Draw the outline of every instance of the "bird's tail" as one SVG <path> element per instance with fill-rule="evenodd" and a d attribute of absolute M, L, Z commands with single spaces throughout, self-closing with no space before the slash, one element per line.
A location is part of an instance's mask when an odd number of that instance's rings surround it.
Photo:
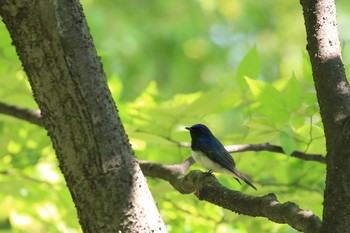
<path fill-rule="evenodd" d="M 243 180 L 243 181 L 254 189 L 257 190 L 257 189 L 249 180 L 234 167 L 233 172 L 236 176 Z M 235 177 L 234 178 L 240 183 L 238 179 Z"/>

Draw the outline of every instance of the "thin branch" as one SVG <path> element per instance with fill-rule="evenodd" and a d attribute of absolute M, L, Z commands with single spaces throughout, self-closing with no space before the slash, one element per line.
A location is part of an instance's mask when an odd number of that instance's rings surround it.
<path fill-rule="evenodd" d="M 215 177 L 199 171 L 198 170 L 192 171 L 186 175 L 182 172 L 186 171 L 193 162 L 191 157 L 180 164 L 170 165 L 141 161 L 139 163 L 144 175 L 159 178 L 167 181 L 177 190 L 183 194 L 195 193 L 199 200 L 203 200 L 222 207 L 237 213 L 255 217 L 264 217 L 274 222 L 279 223 L 287 224 L 295 229 L 306 233 L 313 232 L 318 232 L 321 226 L 321 220 L 309 210 L 301 210 L 299 206 L 292 202 L 280 203 L 277 199 L 276 195 L 272 193 L 259 197 L 247 195 L 237 191 L 231 190 L 221 185 Z"/>
<path fill-rule="evenodd" d="M 225 148 L 231 153 L 249 151 L 268 151 L 278 153 L 286 154 L 281 146 L 273 145 L 272 145 L 268 143 L 264 143 L 260 144 L 248 144 L 236 145 L 226 146 Z M 326 164 L 326 160 L 325 157 L 320 154 L 309 154 L 302 152 L 298 151 L 294 151 L 289 155 L 303 160 L 310 161 L 314 161 Z"/>
<path fill-rule="evenodd" d="M 43 124 L 40 112 L 40 110 L 32 110 L 23 108 L 13 105 L 8 104 L 1 102 L 0 103 L 0 113 L 18 118 L 19 119 L 24 120 L 37 125 L 43 127 Z"/>
<path fill-rule="evenodd" d="M 42 118 L 39 110 L 31 110 L 15 106 L 0 102 L 0 113 L 12 116 L 24 120 L 28 121 L 39 126 L 43 126 Z M 273 145 L 266 143 L 261 144 L 251 144 L 231 145 L 224 147 L 229 151 L 227 152 L 233 153 L 249 151 L 268 151 L 277 153 L 286 154 L 281 146 Z M 303 152 L 297 151 L 293 151 L 290 156 L 298 158 L 303 160 L 310 161 L 314 161 L 322 163 L 326 163 L 325 157 L 319 154 L 308 154 Z M 170 141 L 174 143 L 181 147 L 190 147 L 190 143 L 186 142 L 178 142 L 169 138 L 165 138 Z"/>
<path fill-rule="evenodd" d="M 16 176 L 29 181 L 36 182 L 42 184 L 48 185 L 51 189 L 53 186 L 53 184 L 45 180 L 39 179 L 25 174 L 20 172 L 18 172 L 7 170 L 0 170 L 0 175 L 11 176 Z"/>
<path fill-rule="evenodd" d="M 225 146 L 226 150 L 230 153 L 234 153 L 250 151 L 266 151 L 284 154 L 286 154 L 281 146 L 274 145 L 267 143 L 264 143 L 260 144 L 247 144 L 233 145 Z M 326 160 L 324 156 L 320 154 L 310 154 L 299 151 L 294 151 L 289 155 L 303 160 L 309 161 L 313 161 L 322 163 L 326 164 Z M 179 142 L 178 145 L 182 147 L 190 147 L 190 143 L 184 142 Z"/>
<path fill-rule="evenodd" d="M 226 150 L 230 153 L 234 153 L 250 151 L 266 151 L 284 154 L 286 154 L 281 146 L 273 145 L 269 143 L 263 143 L 259 144 L 249 144 L 231 145 L 225 146 Z M 326 160 L 324 156 L 320 154 L 309 154 L 304 152 L 298 151 L 294 151 L 289 155 L 303 160 L 309 161 L 313 161 L 322 163 L 326 164 Z M 167 137 L 160 135 L 156 135 L 163 138 L 175 144 L 180 147 L 190 147 L 191 145 L 190 143 L 186 142 L 178 142 L 168 137 Z M 138 131 L 145 133 L 152 134 L 151 132 L 143 131 Z"/>

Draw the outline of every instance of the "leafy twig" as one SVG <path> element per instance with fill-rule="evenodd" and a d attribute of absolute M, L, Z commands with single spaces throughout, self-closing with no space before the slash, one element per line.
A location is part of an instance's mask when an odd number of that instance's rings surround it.
<path fill-rule="evenodd" d="M 32 123 L 43 127 L 42 117 L 39 110 L 31 110 L 15 106 L 0 102 L 0 113 L 12 116 Z M 274 145 L 267 143 L 263 143 L 261 144 L 251 144 L 231 145 L 224 147 L 231 153 L 250 151 L 268 151 L 272 152 L 286 154 L 281 146 Z M 325 157 L 320 154 L 310 154 L 299 151 L 294 151 L 289 155 L 303 160 L 310 161 L 314 161 L 322 163 L 326 163 Z M 186 142 L 178 142 L 168 137 L 163 137 L 165 136 L 157 135 L 164 138 L 169 141 L 174 143 L 181 147 L 190 147 L 190 143 Z M 143 132 L 142 130 L 138 132 Z M 144 133 L 149 133 L 148 131 Z"/>

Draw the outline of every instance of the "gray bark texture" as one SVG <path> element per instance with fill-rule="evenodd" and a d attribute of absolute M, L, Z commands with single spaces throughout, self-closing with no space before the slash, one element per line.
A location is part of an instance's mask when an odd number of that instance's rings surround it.
<path fill-rule="evenodd" d="M 326 159 L 327 169 L 326 186 L 324 198 L 323 224 L 320 232 L 327 233 L 343 233 L 350 232 L 350 116 L 350 91 L 341 56 L 341 50 L 338 35 L 336 19 L 336 9 L 334 0 L 301 0 L 304 16 L 307 35 L 307 48 L 310 58 L 312 66 L 314 80 L 322 119 L 325 131 L 327 152 Z"/>
<path fill-rule="evenodd" d="M 15 47 L 31 85 L 35 99 L 41 111 L 44 125 L 52 141 L 62 171 L 77 209 L 80 223 L 84 232 L 103 233 L 114 232 L 167 232 L 162 220 L 131 148 L 106 82 L 106 78 L 94 46 L 79 0 L 54 0 L 50 1 L 16 0 L 2 0 L 0 4 L 0 14 L 10 33 Z"/>

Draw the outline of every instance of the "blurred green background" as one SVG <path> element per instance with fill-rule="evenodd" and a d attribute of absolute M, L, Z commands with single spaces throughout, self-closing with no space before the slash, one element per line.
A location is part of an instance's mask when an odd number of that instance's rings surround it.
<path fill-rule="evenodd" d="M 207 124 L 213 132 L 225 145 L 269 142 L 283 147 L 287 155 L 264 152 L 247 152 L 234 154 L 237 166 L 258 188 L 258 193 L 244 185 L 240 186 L 233 178 L 216 175 L 225 186 L 253 195 L 264 195 L 271 192 L 275 193 L 281 202 L 292 201 L 322 217 L 322 208 L 325 173 L 325 165 L 315 162 L 308 162 L 288 156 L 294 149 L 309 153 L 325 154 L 325 142 L 316 99 L 306 47 L 305 31 L 301 7 L 298 1 L 270 0 L 245 0 L 139 1 L 83 0 L 82 4 L 114 98 L 137 157 L 141 159 L 170 164 L 180 163 L 190 155 L 190 149 L 178 147 L 177 142 L 190 142 L 190 137 L 183 127 L 198 123 Z M 59 169 L 51 143 L 44 129 L 7 116 L 0 115 L 0 232 L 81 232 L 71 198 Z M 242 216 L 196 199 L 194 195 L 180 195 L 167 182 L 149 178 L 148 183 L 170 233 L 199 232 L 217 233 L 276 232 L 290 233 L 296 231 L 288 226 L 273 223 L 266 219 Z M 29 85 L 4 24 L 0 24 L 0 101 L 36 110 Z M 347 26 L 350 19 L 350 1 L 337 1 L 338 23 L 346 68 L 350 66 L 350 51 L 347 42 L 350 36 Z M 190 169 L 202 169 L 195 165 Z"/>

